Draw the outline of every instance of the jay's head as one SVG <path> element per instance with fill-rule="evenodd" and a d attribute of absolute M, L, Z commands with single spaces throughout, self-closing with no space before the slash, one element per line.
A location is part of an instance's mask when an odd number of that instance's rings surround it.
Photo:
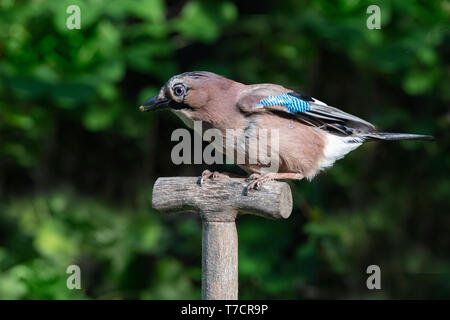
<path fill-rule="evenodd" d="M 179 115 L 194 120 L 207 120 L 212 115 L 214 106 L 216 106 L 228 96 L 228 91 L 233 85 L 238 83 L 213 73 L 202 71 L 195 71 L 180 74 L 172 77 L 166 83 L 160 90 L 158 94 L 145 102 L 140 107 L 140 111 L 151 111 L 166 108 L 170 109 Z"/>

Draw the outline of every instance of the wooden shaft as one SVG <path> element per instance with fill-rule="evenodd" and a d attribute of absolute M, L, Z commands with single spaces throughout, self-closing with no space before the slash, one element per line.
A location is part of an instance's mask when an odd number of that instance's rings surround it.
<path fill-rule="evenodd" d="M 171 213 L 180 212 L 193 212 L 199 214 L 202 220 L 202 298 L 209 300 L 215 299 L 228 300 L 236 300 L 238 296 L 238 241 L 235 220 L 238 214 L 252 214 L 271 219 L 288 218 L 292 210 L 292 195 L 288 184 L 274 181 L 264 184 L 261 190 L 253 191 L 245 196 L 243 191 L 247 184 L 243 179 L 231 179 L 227 178 L 208 180 L 201 186 L 197 183 L 197 177 L 164 177 L 157 180 L 153 188 L 152 201 L 153 208 L 163 212 Z"/>
<path fill-rule="evenodd" d="M 238 300 L 238 240 L 235 222 L 229 222 L 203 221 L 202 226 L 202 299 L 207 300 Z"/>

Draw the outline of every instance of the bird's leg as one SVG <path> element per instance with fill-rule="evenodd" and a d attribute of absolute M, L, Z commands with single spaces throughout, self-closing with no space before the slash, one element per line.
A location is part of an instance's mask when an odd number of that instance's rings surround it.
<path fill-rule="evenodd" d="M 297 173 L 272 173 L 260 174 L 254 173 L 247 178 L 246 181 L 249 182 L 244 191 L 244 195 L 247 195 L 249 190 L 261 190 L 262 185 L 266 182 L 274 180 L 291 179 L 300 180 L 304 178 L 305 177 L 301 174 Z"/>
<path fill-rule="evenodd" d="M 256 180 L 262 176 L 262 175 L 258 173 L 254 173 L 250 175 L 245 179 L 246 182 L 250 182 Z"/>
<path fill-rule="evenodd" d="M 198 180 L 198 184 L 201 185 L 206 181 L 204 180 L 210 179 L 225 178 L 238 177 L 242 178 L 243 177 L 239 175 L 226 172 L 221 173 L 221 172 L 216 171 L 212 172 L 209 170 L 204 170 Z"/>

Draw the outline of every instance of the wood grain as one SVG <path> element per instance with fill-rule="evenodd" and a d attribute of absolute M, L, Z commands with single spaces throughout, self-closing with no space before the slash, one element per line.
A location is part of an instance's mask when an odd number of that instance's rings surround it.
<path fill-rule="evenodd" d="M 212 221 L 234 221 L 237 213 L 242 214 L 252 214 L 272 219 L 287 218 L 290 216 L 292 209 L 292 197 L 290 188 L 287 183 L 273 181 L 265 183 L 260 191 L 251 190 L 246 196 L 242 194 L 247 184 L 244 179 L 234 178 L 221 178 L 213 180 L 208 180 L 201 186 L 197 183 L 198 177 L 160 177 L 155 183 L 153 190 L 152 207 L 160 211 L 169 213 L 180 212 L 193 212 L 200 213 L 203 220 Z"/>
<path fill-rule="evenodd" d="M 289 184 L 281 182 L 268 182 L 258 191 L 251 191 L 245 196 L 243 191 L 247 184 L 244 179 L 232 178 L 220 178 L 206 181 L 200 187 L 197 177 L 163 177 L 157 179 L 153 188 L 152 201 L 153 208 L 162 212 L 171 213 L 193 212 L 200 214 L 202 221 L 202 298 L 209 300 L 233 300 L 238 298 L 238 241 L 235 220 L 239 214 L 251 214 L 271 219 L 289 218 L 292 210 L 292 197 Z"/>

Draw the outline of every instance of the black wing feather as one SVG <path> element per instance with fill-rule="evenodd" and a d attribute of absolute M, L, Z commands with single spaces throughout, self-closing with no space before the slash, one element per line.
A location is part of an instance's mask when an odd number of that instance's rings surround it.
<path fill-rule="evenodd" d="M 356 129 L 359 131 L 363 131 L 370 132 L 375 130 L 375 127 L 370 123 L 360 118 L 334 107 L 319 103 L 314 99 L 308 96 L 298 92 L 289 92 L 288 94 L 308 102 L 310 107 L 310 110 L 304 113 L 312 117 L 319 119 L 324 122 L 331 125 L 339 125 L 342 130 L 344 126 L 349 130 L 343 130 L 348 132 L 354 132 L 350 129 Z M 301 116 L 301 113 L 298 114 Z"/>
<path fill-rule="evenodd" d="M 310 111 L 305 113 L 314 117 L 328 121 L 340 123 L 351 128 L 362 130 L 372 131 L 376 129 L 372 124 L 360 118 L 355 116 L 333 107 L 326 105 L 319 104 L 315 103 L 310 103 Z"/>

